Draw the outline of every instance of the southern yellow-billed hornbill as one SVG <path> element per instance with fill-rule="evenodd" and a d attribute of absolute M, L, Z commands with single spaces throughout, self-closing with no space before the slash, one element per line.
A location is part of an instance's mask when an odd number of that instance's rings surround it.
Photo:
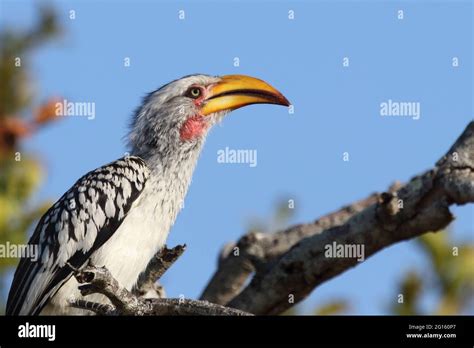
<path fill-rule="evenodd" d="M 163 246 L 179 211 L 188 188 L 196 162 L 209 129 L 225 115 L 231 111 L 247 105 L 259 103 L 275 104 L 288 106 L 289 102 L 281 93 L 262 80 L 242 75 L 231 75 L 220 77 L 201 75 L 192 75 L 174 81 L 149 94 L 135 113 L 128 138 L 130 155 L 92 171 L 81 178 L 52 206 L 40 220 L 29 242 L 38 246 L 40 255 L 36 261 L 23 257 L 15 273 L 8 299 L 6 313 L 10 315 L 63 314 L 79 314 L 84 312 L 69 306 L 69 299 L 82 299 L 73 271 L 90 263 L 96 266 L 105 266 L 122 286 L 130 290 L 151 259 Z M 89 295 L 87 300 L 98 302 L 108 301 L 101 295 Z"/>

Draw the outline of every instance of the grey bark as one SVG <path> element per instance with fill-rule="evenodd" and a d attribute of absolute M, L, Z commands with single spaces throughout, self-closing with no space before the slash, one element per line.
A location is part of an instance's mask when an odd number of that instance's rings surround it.
<path fill-rule="evenodd" d="M 379 195 L 373 194 L 367 198 L 356 202 L 328 215 L 322 217 L 312 223 L 296 225 L 285 230 L 271 234 L 255 232 L 248 233 L 242 237 L 235 243 L 229 243 L 223 249 L 218 261 L 218 268 L 203 292 L 200 298 L 214 303 L 225 304 L 237 295 L 241 290 L 248 277 L 254 272 L 261 274 L 272 265 L 272 262 L 289 250 L 294 245 L 302 239 L 319 233 L 332 227 L 342 225 L 355 214 L 360 212 L 377 201 Z"/>
<path fill-rule="evenodd" d="M 105 267 L 100 267 L 88 266 L 74 274 L 76 278 L 82 285 L 79 288 L 83 296 L 95 293 L 99 293 L 105 295 L 111 302 L 111 304 L 100 304 L 82 300 L 71 301 L 70 305 L 74 307 L 88 310 L 100 315 L 107 315 L 111 316 L 122 315 L 144 316 L 157 315 L 182 315 L 247 316 L 252 314 L 235 309 L 204 301 L 184 299 L 141 298 L 121 286 Z"/>
<path fill-rule="evenodd" d="M 132 290 L 135 295 L 148 298 L 165 298 L 166 294 L 164 288 L 157 282 L 161 277 L 174 263 L 183 253 L 186 249 L 186 245 L 178 245 L 169 250 L 166 246 L 158 253 L 152 259 L 147 266 L 146 270 L 140 274 L 139 278 L 136 285 Z"/>
<path fill-rule="evenodd" d="M 286 242 L 284 238 L 277 237 L 282 249 L 289 248 L 282 255 L 272 258 L 263 265 L 256 267 L 256 273 L 249 285 L 225 305 L 256 314 L 278 314 L 294 305 L 289 301 L 294 295 L 294 303 L 301 302 L 315 287 L 358 264 L 356 258 L 334 258 L 325 256 L 325 246 L 335 242 L 342 245 L 364 244 L 366 258 L 392 244 L 419 236 L 424 233 L 438 231 L 446 227 L 454 218 L 449 209 L 452 204 L 461 205 L 474 202 L 474 122 L 471 122 L 449 151 L 438 161 L 433 169 L 413 178 L 406 184 L 393 191 L 380 194 L 375 202 L 352 215 L 345 222 L 321 230 L 313 225 L 298 227 L 303 229 L 309 229 L 297 243 Z M 403 208 L 399 207 L 399 202 L 403 202 Z"/>

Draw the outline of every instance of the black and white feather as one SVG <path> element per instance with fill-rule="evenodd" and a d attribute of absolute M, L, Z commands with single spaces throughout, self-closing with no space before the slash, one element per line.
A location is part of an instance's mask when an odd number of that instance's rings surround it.
<path fill-rule="evenodd" d="M 72 275 L 73 269 L 83 267 L 92 254 L 102 246 L 117 230 L 127 215 L 133 203 L 140 196 L 150 172 L 142 159 L 130 156 L 116 161 L 90 172 L 78 180 L 46 213 L 39 222 L 29 243 L 38 246 L 40 255 L 36 263 L 28 258 L 23 258 L 15 274 L 7 305 L 6 315 L 34 315 L 40 313 L 49 300 L 57 291 Z"/>
<path fill-rule="evenodd" d="M 63 314 L 88 314 L 87 311 L 75 309 L 69 305 L 71 300 L 85 299 L 90 301 L 104 303 L 109 301 L 102 295 L 93 294 L 83 298 L 78 289 L 78 283 L 72 275 L 73 269 L 82 267 L 88 263 L 98 266 L 105 266 L 122 286 L 130 290 L 151 259 L 164 245 L 170 230 L 182 206 L 195 166 L 203 145 L 205 136 L 183 142 L 180 138 L 180 129 L 189 117 L 199 112 L 193 100 L 186 96 L 186 92 L 193 84 L 207 85 L 217 82 L 219 78 L 203 75 L 193 75 L 172 82 L 149 94 L 134 115 L 128 137 L 131 155 L 93 171 L 83 177 L 53 205 L 40 220 L 29 243 L 39 246 L 41 257 L 35 262 L 26 258 L 22 259 L 16 271 L 8 299 L 6 313 L 10 315 Z M 219 112 L 207 122 L 210 126 L 219 120 L 226 112 Z"/>

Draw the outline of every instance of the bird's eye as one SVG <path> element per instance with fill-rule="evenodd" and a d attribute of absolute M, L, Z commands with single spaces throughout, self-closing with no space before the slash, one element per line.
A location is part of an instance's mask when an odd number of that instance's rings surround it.
<path fill-rule="evenodd" d="M 202 91 L 201 90 L 199 87 L 193 87 L 189 89 L 187 95 L 191 98 L 196 99 L 201 96 Z"/>

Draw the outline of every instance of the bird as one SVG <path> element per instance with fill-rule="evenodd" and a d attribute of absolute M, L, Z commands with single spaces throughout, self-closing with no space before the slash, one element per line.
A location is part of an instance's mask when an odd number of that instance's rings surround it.
<path fill-rule="evenodd" d="M 126 139 L 129 151 L 124 157 L 91 171 L 80 178 L 39 220 L 28 243 L 37 246 L 39 256 L 35 258 L 21 258 L 14 275 L 7 302 L 6 315 L 80 315 L 91 314 L 86 310 L 71 307 L 71 301 L 82 299 L 100 303 L 109 302 L 103 295 L 97 294 L 82 297 L 74 272 L 91 264 L 97 267 L 106 267 L 121 286 L 131 290 L 153 256 L 163 248 L 170 230 L 183 204 L 199 156 L 210 129 L 232 111 L 251 104 L 270 104 L 290 106 L 289 102 L 283 94 L 263 80 L 245 75 L 230 75 L 218 76 L 194 74 L 173 81 L 146 95 L 141 104 L 134 112 Z"/>

